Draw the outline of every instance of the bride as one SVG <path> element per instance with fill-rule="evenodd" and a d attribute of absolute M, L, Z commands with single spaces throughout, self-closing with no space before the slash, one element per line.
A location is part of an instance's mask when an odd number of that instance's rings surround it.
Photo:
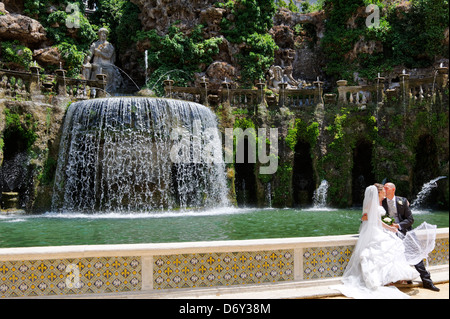
<path fill-rule="evenodd" d="M 405 257 L 405 247 L 403 241 L 396 235 L 397 229 L 387 225 L 381 221 L 381 216 L 386 214 L 384 208 L 380 205 L 380 201 L 384 198 L 384 189 L 381 187 L 379 191 L 376 186 L 372 185 L 366 188 L 363 204 L 363 213 L 367 215 L 367 221 L 363 221 L 360 227 L 359 238 L 342 278 L 343 285 L 332 287 L 340 290 L 346 297 L 361 298 L 409 298 L 409 296 L 403 293 L 394 286 L 384 286 L 402 280 L 412 280 L 420 275 L 414 268 L 410 266 Z"/>

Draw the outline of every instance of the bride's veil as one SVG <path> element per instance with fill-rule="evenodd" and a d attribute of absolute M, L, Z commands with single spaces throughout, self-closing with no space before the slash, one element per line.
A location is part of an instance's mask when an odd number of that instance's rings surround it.
<path fill-rule="evenodd" d="M 367 222 L 362 222 L 359 231 L 359 238 L 353 252 L 345 271 L 343 277 L 344 282 L 352 281 L 352 284 L 359 284 L 364 285 L 362 281 L 360 261 L 361 250 L 365 248 L 374 237 L 378 231 L 382 231 L 381 220 L 378 210 L 379 202 L 377 188 L 373 185 L 366 188 L 363 203 L 363 214 L 367 214 Z M 357 283 L 353 282 L 357 277 L 361 282 Z"/>

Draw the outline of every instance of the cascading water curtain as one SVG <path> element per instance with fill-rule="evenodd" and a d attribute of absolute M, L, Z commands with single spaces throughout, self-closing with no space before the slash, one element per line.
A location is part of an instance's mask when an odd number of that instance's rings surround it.
<path fill-rule="evenodd" d="M 71 104 L 67 112 L 62 135 L 53 195 L 52 209 L 56 211 L 85 212 L 132 212 L 179 208 L 192 208 L 224 206 L 228 205 L 225 167 L 222 157 L 222 148 L 216 117 L 207 107 L 196 103 L 168 99 L 123 97 L 83 101 Z"/>

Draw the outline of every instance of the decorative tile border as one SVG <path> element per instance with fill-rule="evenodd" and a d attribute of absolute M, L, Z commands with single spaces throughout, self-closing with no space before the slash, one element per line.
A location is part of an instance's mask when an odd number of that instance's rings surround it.
<path fill-rule="evenodd" d="M 8 297 L 81 294 L 97 293 L 118 292 L 141 290 L 141 266 L 140 257 L 96 257 L 92 258 L 64 259 L 24 261 L 0 261 L 0 297 Z"/>
<path fill-rule="evenodd" d="M 194 254 L 170 255 L 166 255 L 154 256 L 153 275 L 154 281 L 153 285 L 155 289 L 182 288 L 204 287 L 249 284 L 254 284 L 268 282 L 290 281 L 294 280 L 294 250 L 271 250 L 269 251 L 262 251 Z"/>
<path fill-rule="evenodd" d="M 431 252 L 428 259 L 429 265 L 442 265 L 449 264 L 449 239 L 448 237 L 446 238 L 437 238 L 434 250 Z"/>
<path fill-rule="evenodd" d="M 346 245 L 344 246 L 317 247 L 305 248 L 303 252 L 303 279 L 306 280 L 335 277 L 341 277 L 349 261 L 355 245 Z"/>
<path fill-rule="evenodd" d="M 292 281 L 304 281 L 342 276 L 358 239 L 353 235 L 343 235 L 312 238 L 297 238 L 187 243 L 79 246 L 58 247 L 0 248 L 0 297 L 21 297 L 55 295 L 90 294 L 160 289 L 183 288 L 212 287 Z M 447 229 L 438 229 L 435 248 L 428 258 L 429 266 L 449 265 L 449 234 Z"/>
<path fill-rule="evenodd" d="M 355 245 L 349 245 L 345 246 L 313 247 L 304 249 L 303 254 L 303 279 L 305 280 L 329 278 L 342 276 L 353 252 Z M 429 255 L 428 262 L 430 266 L 442 265 L 449 264 L 449 238 L 437 238 L 435 248 Z"/>

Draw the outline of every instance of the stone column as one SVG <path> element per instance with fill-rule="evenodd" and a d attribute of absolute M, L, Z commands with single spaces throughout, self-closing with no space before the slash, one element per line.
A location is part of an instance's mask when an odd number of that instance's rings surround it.
<path fill-rule="evenodd" d="M 400 97 L 405 108 L 409 106 L 410 100 L 410 91 L 409 80 L 410 74 L 407 74 L 403 69 L 403 73 L 399 75 L 400 81 Z"/>
<path fill-rule="evenodd" d="M 221 84 L 222 87 L 221 92 L 221 100 L 222 104 L 228 103 L 232 103 L 229 100 L 229 95 L 231 87 L 231 83 L 225 80 Z"/>
<path fill-rule="evenodd" d="M 106 74 L 98 74 L 96 75 L 97 81 L 97 85 L 100 90 L 97 90 L 97 97 L 106 97 L 106 90 L 105 92 L 106 84 Z"/>
<path fill-rule="evenodd" d="M 441 89 L 443 89 L 447 83 L 448 79 L 448 67 L 446 67 L 442 66 L 437 69 L 438 73 L 436 77 L 436 81 L 440 88 Z"/>
<path fill-rule="evenodd" d="M 65 78 L 66 70 L 60 69 L 58 69 L 55 71 L 57 76 L 56 78 L 57 82 L 57 88 L 58 96 L 64 97 L 67 96 L 66 85 L 66 80 Z"/>
<path fill-rule="evenodd" d="M 278 106 L 281 107 L 285 106 L 285 98 L 286 88 L 288 84 L 285 82 L 281 82 L 283 83 L 279 83 L 279 99 Z"/>
<path fill-rule="evenodd" d="M 323 82 L 318 80 L 312 83 L 315 85 L 317 85 L 317 89 L 315 91 L 315 100 L 316 104 L 324 104 L 323 97 Z"/>
<path fill-rule="evenodd" d="M 383 102 L 384 94 L 384 82 L 385 78 L 383 77 L 378 76 L 376 79 L 377 83 L 377 101 L 377 105 Z"/>
<path fill-rule="evenodd" d="M 338 94 L 339 92 L 338 101 L 341 103 L 345 103 L 347 102 L 347 98 L 346 96 L 347 92 L 346 87 L 348 82 L 345 80 L 339 80 L 336 82 L 338 86 Z"/>
<path fill-rule="evenodd" d="M 203 77 L 201 82 L 200 83 L 200 103 L 203 104 L 207 105 L 208 101 L 207 99 L 208 81 L 205 77 Z"/>
<path fill-rule="evenodd" d="M 30 92 L 31 96 L 35 95 L 36 94 L 40 94 L 39 72 L 40 67 L 36 66 L 30 66 L 31 75 L 30 80 Z"/>
<path fill-rule="evenodd" d="M 164 89 L 166 98 L 170 98 L 172 95 L 172 90 L 174 81 L 169 78 L 167 78 L 167 79 L 163 81 Z"/>
<path fill-rule="evenodd" d="M 257 97 L 257 101 L 258 105 L 260 105 L 264 104 L 265 101 L 264 96 L 264 91 L 265 83 L 261 82 L 257 82 L 256 85 L 258 89 Z"/>

